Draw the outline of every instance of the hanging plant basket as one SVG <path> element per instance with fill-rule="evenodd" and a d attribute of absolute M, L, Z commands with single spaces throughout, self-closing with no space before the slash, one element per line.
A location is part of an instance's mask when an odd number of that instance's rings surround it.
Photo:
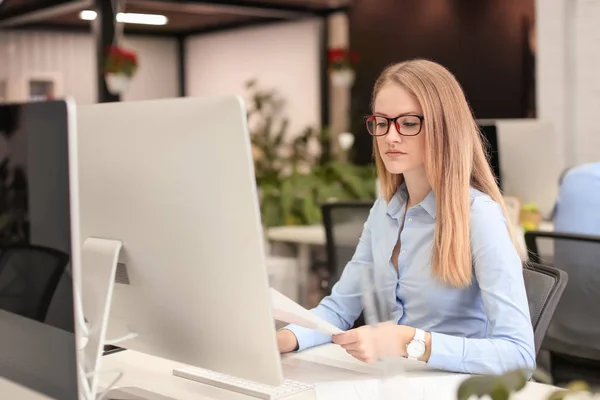
<path fill-rule="evenodd" d="M 333 70 L 331 73 L 331 80 L 334 86 L 339 87 L 349 87 L 353 85 L 355 77 L 355 73 L 353 69 L 345 68 L 347 69 Z"/>
<path fill-rule="evenodd" d="M 345 48 L 333 48 L 328 51 L 328 53 L 331 81 L 334 86 L 341 87 L 349 87 L 354 83 L 355 77 L 355 71 L 354 66 L 359 60 L 358 54 L 350 51 Z"/>
<path fill-rule="evenodd" d="M 132 78 L 124 74 L 116 73 L 106 73 L 105 76 L 105 81 L 109 92 L 115 95 L 117 95 L 125 93 L 129 87 L 132 80 Z"/>
<path fill-rule="evenodd" d="M 137 71 L 138 65 L 137 55 L 133 52 L 117 46 L 110 46 L 106 52 L 106 58 L 104 72 L 107 88 L 113 95 L 122 94 L 127 91 L 134 76 Z"/>

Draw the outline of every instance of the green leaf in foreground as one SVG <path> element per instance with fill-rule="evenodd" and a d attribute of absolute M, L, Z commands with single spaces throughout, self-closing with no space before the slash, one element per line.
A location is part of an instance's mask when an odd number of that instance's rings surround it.
<path fill-rule="evenodd" d="M 527 371 L 523 370 L 514 370 L 501 375 L 474 376 L 465 380 L 459 387 L 457 394 L 457 400 L 467 400 L 472 396 L 480 397 L 488 395 L 494 400 L 508 400 L 511 393 L 521 390 L 526 384 L 528 377 Z"/>

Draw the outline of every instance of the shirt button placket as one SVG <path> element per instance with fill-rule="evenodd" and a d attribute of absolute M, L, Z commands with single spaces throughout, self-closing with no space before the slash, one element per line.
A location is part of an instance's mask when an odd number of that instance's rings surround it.
<path fill-rule="evenodd" d="M 405 226 L 406 224 L 407 223 L 411 223 L 413 222 L 413 218 L 408 216 L 407 214 L 407 217 L 405 221 L 406 221 Z M 405 255 L 407 251 L 406 250 L 404 247 L 401 251 L 401 254 L 404 255 Z"/>

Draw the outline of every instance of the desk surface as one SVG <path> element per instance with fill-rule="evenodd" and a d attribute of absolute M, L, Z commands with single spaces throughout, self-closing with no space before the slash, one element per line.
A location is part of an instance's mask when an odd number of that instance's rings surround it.
<path fill-rule="evenodd" d="M 315 246 L 324 245 L 326 241 L 325 230 L 323 225 L 308 225 L 304 226 L 286 226 L 272 227 L 267 229 L 267 235 L 268 239 L 273 241 L 293 243 L 313 245 Z"/>
<path fill-rule="evenodd" d="M 249 399 L 245 396 L 173 376 L 172 370 L 183 365 L 178 363 L 129 350 L 104 357 L 103 369 L 120 369 L 125 373 L 117 387 L 137 386 L 167 396 L 178 399 Z M 301 352 L 282 356 L 285 378 L 316 384 L 328 382 L 371 379 L 378 377 L 375 367 L 355 360 L 338 346 L 331 344 Z M 455 399 L 456 390 L 461 381 L 467 378 L 467 375 L 455 374 L 431 369 L 419 362 L 401 359 L 400 365 L 405 371 L 405 384 L 420 395 L 411 398 L 437 399 L 435 400 Z M 525 389 L 518 394 L 514 399 L 544 399 L 557 388 L 535 383 L 528 383 Z M 290 400 L 307 399 L 315 399 L 315 393 L 310 391 L 289 398 Z M 108 375 L 101 380 L 101 384 L 107 384 L 113 377 Z"/>

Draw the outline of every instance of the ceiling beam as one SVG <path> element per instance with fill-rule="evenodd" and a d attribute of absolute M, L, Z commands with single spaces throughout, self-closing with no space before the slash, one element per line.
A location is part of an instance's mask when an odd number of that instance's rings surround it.
<path fill-rule="evenodd" d="M 17 31 L 33 31 L 40 32 L 63 33 L 67 33 L 92 34 L 93 32 L 90 26 L 86 26 L 62 24 L 33 23 L 33 24 L 20 25 L 10 29 Z M 168 31 L 145 29 L 131 29 L 125 26 L 124 33 L 127 36 L 133 36 L 169 38 L 173 38 L 177 36 L 177 31 Z"/>
<path fill-rule="evenodd" d="M 275 18 L 256 18 L 247 20 L 236 22 L 217 25 L 208 27 L 186 30 L 182 31 L 179 33 L 185 37 L 196 35 L 208 34 L 213 33 L 238 29 L 245 28 L 260 26 L 265 26 L 271 24 L 284 22 L 288 21 L 286 20 Z"/>
<path fill-rule="evenodd" d="M 212 14 L 226 14 L 253 17 L 262 18 L 271 18 L 292 20 L 300 18 L 318 15 L 322 15 L 345 9 L 345 7 L 333 8 L 319 8 L 317 9 L 305 6 L 292 5 L 283 3 L 274 3 L 262 0 L 250 2 L 231 0 L 138 0 L 132 3 L 136 3 L 140 5 L 158 10 L 167 10 L 183 12 Z"/>
<path fill-rule="evenodd" d="M 26 24 L 33 23 L 64 14 L 81 10 L 83 8 L 91 6 L 92 0 L 41 0 L 33 5 L 29 5 L 12 9 L 5 12 L 0 8 L 0 28 L 8 28 Z"/>

